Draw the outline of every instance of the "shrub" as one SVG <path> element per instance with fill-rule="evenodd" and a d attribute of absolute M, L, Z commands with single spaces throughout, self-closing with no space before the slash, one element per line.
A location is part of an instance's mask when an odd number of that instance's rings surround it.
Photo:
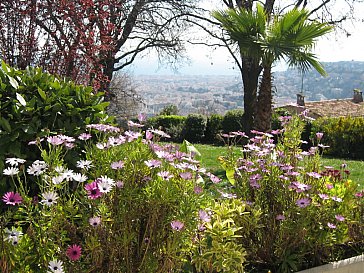
<path fill-rule="evenodd" d="M 180 142 L 183 140 L 182 133 L 185 125 L 186 117 L 182 116 L 172 115 L 160 115 L 162 116 L 157 116 L 149 118 L 147 121 L 147 127 L 153 128 L 157 129 L 162 130 L 171 136 L 170 140 L 176 142 Z"/>
<path fill-rule="evenodd" d="M 221 133 L 222 129 L 222 124 L 223 116 L 222 116 L 218 114 L 211 114 L 207 119 L 205 135 L 205 142 L 210 143 L 217 143 L 220 141 L 217 139 L 217 135 L 218 135 Z"/>
<path fill-rule="evenodd" d="M 0 214 L 0 249 L 1 265 L 7 267 L 6 272 L 48 272 L 51 261 L 62 261 L 66 272 L 124 272 L 128 273 L 141 272 L 178 272 L 186 259 L 194 235 L 197 230 L 198 211 L 204 203 L 203 184 L 198 184 L 196 177 L 205 176 L 188 155 L 181 152 L 170 144 L 165 148 L 149 140 L 153 137 L 149 131 L 148 139 L 143 139 L 139 132 L 127 131 L 121 135 L 118 128 L 100 124 L 88 125 L 88 133 L 98 137 L 98 145 L 92 145 L 86 140 L 86 151 L 77 165 L 77 169 L 69 169 L 62 159 L 69 149 L 67 144 L 71 141 L 75 144 L 79 143 L 62 135 L 48 137 L 46 142 L 37 143 L 42 155 L 41 161 L 30 162 L 15 158 L 7 160 L 7 179 L 16 183 L 16 193 L 9 192 L 2 196 L 2 203 L 6 202 L 7 209 L 5 213 Z M 29 195 L 24 180 L 33 175 L 41 191 L 36 197 Z"/>
<path fill-rule="evenodd" d="M 27 159 L 34 159 L 39 157 L 39 151 L 28 145 L 29 141 L 49 135 L 56 132 L 72 136 L 76 136 L 85 129 L 85 124 L 100 122 L 108 122 L 112 119 L 106 115 L 104 111 L 109 103 L 103 101 L 103 93 L 94 94 L 91 88 L 78 85 L 43 72 L 40 68 L 32 68 L 30 67 L 25 70 L 17 70 L 8 66 L 3 61 L 0 72 L 0 169 L 2 174 L 4 158 L 11 156 L 21 157 Z M 75 162 L 75 153 L 71 151 L 67 155 L 68 159 Z"/>
<path fill-rule="evenodd" d="M 231 110 L 227 111 L 225 115 L 223 116 L 222 125 L 222 129 L 224 133 L 227 133 L 239 131 L 243 131 L 243 125 L 242 123 L 244 111 L 240 109 L 234 109 L 236 110 Z"/>
<path fill-rule="evenodd" d="M 339 157 L 359 159 L 364 159 L 364 118 L 360 117 L 340 117 L 338 118 L 322 118 L 318 119 L 312 123 L 312 133 L 311 137 L 314 137 L 316 133 L 321 132 L 323 133 L 323 140 L 329 147 L 323 151 L 327 154 Z"/>
<path fill-rule="evenodd" d="M 206 119 L 203 115 L 197 114 L 189 114 L 186 119 L 185 124 L 184 132 L 183 134 L 185 139 L 193 143 L 197 143 L 202 141 L 204 137 L 204 133 L 206 128 Z"/>
<path fill-rule="evenodd" d="M 348 172 L 344 169 L 340 170 L 326 169 L 322 168 L 318 146 L 313 147 L 308 151 L 300 150 L 301 136 L 305 124 L 296 116 L 295 117 L 281 117 L 283 132 L 277 145 L 273 144 L 273 135 L 258 132 L 242 150 L 242 154 L 236 161 L 233 156 L 220 158 L 232 187 L 232 193 L 249 206 L 262 212 L 258 222 L 244 227 L 245 232 L 240 234 L 241 245 L 249 250 L 246 258 L 253 272 L 262 272 L 269 269 L 275 272 L 292 272 L 315 266 L 337 258 L 331 250 L 336 245 L 345 243 L 360 242 L 364 245 L 364 238 L 362 233 L 363 219 L 363 191 L 359 192 L 357 184 L 348 179 Z M 321 134 L 315 138 L 314 143 L 321 146 Z"/>

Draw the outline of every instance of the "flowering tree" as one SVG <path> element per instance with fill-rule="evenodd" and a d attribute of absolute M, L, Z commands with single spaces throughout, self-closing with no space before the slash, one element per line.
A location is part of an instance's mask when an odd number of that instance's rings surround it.
<path fill-rule="evenodd" d="M 139 54 L 153 48 L 157 50 L 160 57 L 167 56 L 177 58 L 183 50 L 182 41 L 180 34 L 187 26 L 183 19 L 186 14 L 196 8 L 196 0 L 194 4 L 186 0 L 181 1 L 175 0 L 162 1 L 146 0 L 141 1 L 123 0 L 82 0 L 68 1 L 26 0 L 22 1 L 6 0 L 0 4 L 0 32 L 2 43 L 0 57 L 11 64 L 21 67 L 29 65 L 40 65 L 49 72 L 68 77 L 79 83 L 88 84 L 92 83 L 97 90 L 103 89 L 107 90 L 114 71 L 118 71 L 131 64 Z M 24 36 L 19 35 L 18 22 L 22 33 L 28 33 Z"/>

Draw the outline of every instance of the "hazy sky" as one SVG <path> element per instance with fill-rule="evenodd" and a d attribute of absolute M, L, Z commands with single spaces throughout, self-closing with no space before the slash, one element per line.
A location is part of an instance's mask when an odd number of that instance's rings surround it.
<path fill-rule="evenodd" d="M 167 68 L 159 67 L 157 59 L 151 54 L 136 62 L 130 69 L 130 74 L 171 74 L 175 73 L 182 74 L 238 74 L 238 72 L 226 49 L 222 48 L 214 51 L 206 47 L 189 45 L 187 53 L 190 59 L 190 63 L 181 65 L 177 72 Z M 351 34 L 348 38 L 343 34 L 331 34 L 319 40 L 316 46 L 315 51 L 321 62 L 349 61 L 353 60 L 358 61 L 364 61 L 364 22 L 348 22 L 345 29 L 349 29 Z M 364 4 L 356 8 L 356 14 L 363 16 L 364 12 Z M 285 70 L 285 65 L 278 64 L 276 69 L 281 70 Z"/>

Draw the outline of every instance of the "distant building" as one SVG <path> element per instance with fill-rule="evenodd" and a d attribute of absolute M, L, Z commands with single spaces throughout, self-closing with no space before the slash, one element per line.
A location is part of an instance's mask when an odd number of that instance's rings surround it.
<path fill-rule="evenodd" d="M 364 117 L 364 105 L 362 91 L 354 88 L 353 98 L 316 101 L 305 102 L 304 95 L 302 94 L 297 94 L 297 100 L 296 104 L 290 104 L 279 107 L 285 109 L 289 112 L 298 114 L 308 109 L 309 110 L 308 115 L 315 119 L 322 117 L 344 117 L 348 116 L 355 117 Z"/>

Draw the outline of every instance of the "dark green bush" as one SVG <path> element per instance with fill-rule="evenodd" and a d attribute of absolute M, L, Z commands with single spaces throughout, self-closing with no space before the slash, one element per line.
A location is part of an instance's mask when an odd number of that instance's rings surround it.
<path fill-rule="evenodd" d="M 84 87 L 42 72 L 41 68 L 32 68 L 30 67 L 25 70 L 17 70 L 8 66 L 3 61 L 0 71 L 0 165 L 1 175 L 4 165 L 4 159 L 7 157 L 18 157 L 26 159 L 39 159 L 39 152 L 34 145 L 29 146 L 28 141 L 54 133 L 62 133 L 69 136 L 76 136 L 85 129 L 86 124 L 111 121 L 104 111 L 109 103 L 103 101 L 103 94 L 94 94 L 91 87 Z M 74 158 L 70 153 L 69 158 Z"/>
<path fill-rule="evenodd" d="M 323 150 L 326 154 L 338 157 L 350 158 L 359 159 L 364 159 L 364 118 L 360 117 L 340 117 L 338 118 L 322 118 L 318 119 L 312 123 L 312 129 L 311 138 L 314 139 L 317 132 L 321 132 L 324 133 L 323 138 L 321 142 L 325 145 L 329 145 L 330 147 Z"/>
<path fill-rule="evenodd" d="M 217 135 L 222 132 L 222 124 L 223 116 L 219 114 L 211 114 L 207 119 L 205 135 L 205 142 L 210 143 L 217 143 L 220 141 L 217 139 Z"/>
<path fill-rule="evenodd" d="M 183 140 L 182 133 L 185 125 L 186 117 L 182 116 L 174 115 L 160 115 L 162 116 L 157 116 L 149 118 L 147 122 L 147 128 L 153 128 L 162 130 L 171 136 L 171 141 L 181 142 Z"/>
<path fill-rule="evenodd" d="M 203 115 L 197 114 L 189 114 L 186 119 L 184 133 L 184 138 L 189 141 L 194 143 L 201 142 L 204 138 L 204 134 L 206 127 L 206 119 Z"/>
<path fill-rule="evenodd" d="M 242 123 L 244 111 L 240 109 L 237 109 L 233 110 L 227 111 L 223 118 L 222 123 L 222 129 L 224 133 L 234 132 L 243 130 L 243 125 Z"/>

